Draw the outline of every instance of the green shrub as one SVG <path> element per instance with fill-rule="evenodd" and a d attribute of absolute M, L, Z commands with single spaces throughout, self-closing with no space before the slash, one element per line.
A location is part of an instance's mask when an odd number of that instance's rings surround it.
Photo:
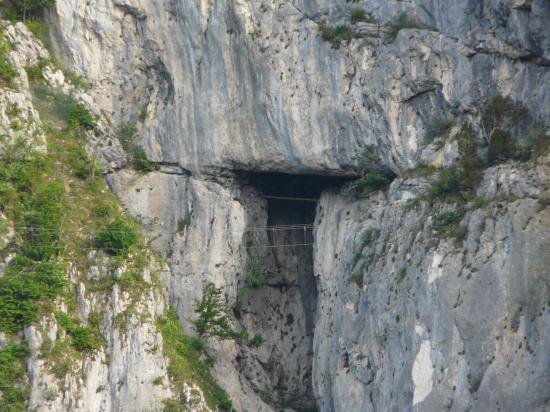
<path fill-rule="evenodd" d="M 6 56 L 0 56 L 0 77 L 4 82 L 6 84 L 10 86 L 12 85 L 13 81 L 17 75 L 17 72 L 15 68 L 5 57 Z"/>
<path fill-rule="evenodd" d="M 368 173 L 351 183 L 351 189 L 361 197 L 365 197 L 374 192 L 379 190 L 386 189 L 390 184 L 392 180 L 389 176 L 377 170 L 375 170 Z"/>
<path fill-rule="evenodd" d="M 448 117 L 433 117 L 430 121 L 426 126 L 424 138 L 424 144 L 429 144 L 433 142 L 435 138 L 443 136 L 453 127 L 454 121 Z"/>
<path fill-rule="evenodd" d="M 350 14 L 350 19 L 351 23 L 364 22 L 374 22 L 374 20 L 373 16 L 368 13 L 363 9 L 358 7 L 356 7 L 351 9 Z"/>
<path fill-rule="evenodd" d="M 115 255 L 124 255 L 128 252 L 129 248 L 137 242 L 138 238 L 138 234 L 134 226 L 122 218 L 117 218 L 117 219 L 100 231 L 97 236 L 95 241 L 97 247 L 103 249 L 109 253 Z"/>
<path fill-rule="evenodd" d="M 76 87 L 83 89 L 88 89 L 90 86 L 86 80 L 85 81 L 84 77 L 70 70 L 63 68 L 62 71 L 65 77 Z"/>
<path fill-rule="evenodd" d="M 362 249 L 373 244 L 380 235 L 380 229 L 376 228 L 370 228 L 363 234 L 362 239 Z"/>
<path fill-rule="evenodd" d="M 23 213 L 21 222 L 24 229 L 22 235 L 25 241 L 22 252 L 26 256 L 36 260 L 46 260 L 51 257 L 56 256 L 59 252 L 60 227 L 63 214 L 63 198 L 65 193 L 63 185 L 59 182 L 48 182 L 34 185 L 33 189 L 32 197 L 29 202 L 29 209 Z"/>
<path fill-rule="evenodd" d="M 356 284 L 359 288 L 362 288 L 364 283 L 364 275 L 361 273 L 355 273 L 348 278 L 348 282 Z"/>
<path fill-rule="evenodd" d="M 74 348 L 81 352 L 91 352 L 97 350 L 102 345 L 95 331 L 90 328 L 81 326 L 73 319 L 66 314 L 62 313 L 58 313 L 56 318 L 60 326 L 63 327 L 71 338 L 72 344 Z"/>
<path fill-rule="evenodd" d="M 391 42 L 395 41 L 399 32 L 404 29 L 423 28 L 423 25 L 414 18 L 410 17 L 404 11 L 389 25 L 389 30 L 388 34 Z"/>
<path fill-rule="evenodd" d="M 423 162 L 419 162 L 414 168 L 408 169 L 402 172 L 401 176 L 406 178 L 415 177 L 426 177 L 431 176 L 436 173 L 438 169 L 434 166 L 430 164 Z"/>
<path fill-rule="evenodd" d="M 462 175 L 461 188 L 465 190 L 472 190 L 477 184 L 482 177 L 484 170 L 486 166 L 478 154 L 478 140 L 470 123 L 467 122 L 462 125 L 461 129 L 457 135 L 457 140 L 460 159 L 460 165 L 462 169 Z"/>
<path fill-rule="evenodd" d="M 47 27 L 45 23 L 36 19 L 26 20 L 25 24 L 30 31 L 35 35 L 35 37 L 43 41 L 44 41 L 44 35 L 46 31 Z"/>
<path fill-rule="evenodd" d="M 196 382 L 203 392 L 208 405 L 213 408 L 227 409 L 231 409 L 231 402 L 228 397 L 226 392 L 218 386 L 212 377 L 209 371 L 209 366 L 211 363 L 200 361 L 202 354 L 202 347 L 199 349 L 195 339 L 185 335 L 180 324 L 176 313 L 174 309 L 170 308 L 166 316 L 158 320 L 158 326 L 161 332 L 163 339 L 163 352 L 170 360 L 168 371 L 169 376 L 178 391 L 182 390 L 184 384 L 188 384 L 190 381 Z M 172 400 L 164 404 L 168 404 L 172 407 L 177 408 L 181 406 L 181 402 Z M 168 409 L 171 410 L 181 410 L 179 409 Z"/>
<path fill-rule="evenodd" d="M 160 166 L 148 160 L 146 153 L 142 147 L 137 146 L 132 149 L 131 154 L 132 162 L 136 170 L 146 173 L 159 170 Z"/>
<path fill-rule="evenodd" d="M 339 25 L 335 27 L 334 31 L 335 37 L 341 39 L 345 40 L 349 40 L 353 37 L 352 32 L 348 26 L 344 25 Z"/>
<path fill-rule="evenodd" d="M 547 152 L 550 147 L 550 135 L 542 126 L 536 125 L 528 130 L 519 140 L 518 149 L 520 159 L 524 161 L 537 157 Z"/>
<path fill-rule="evenodd" d="M 131 165 L 138 171 L 146 173 L 158 170 L 160 169 L 160 165 L 150 162 L 144 149 L 137 145 L 136 141 L 138 132 L 135 123 L 131 122 L 124 122 L 119 125 L 117 133 L 120 142 L 124 149 L 128 154 Z"/>
<path fill-rule="evenodd" d="M 0 159 L 0 161 L 4 161 L 12 165 L 18 164 L 28 158 L 32 151 L 32 146 L 30 142 L 25 138 L 21 136 L 17 137 L 14 139 L 6 135 L 0 137 L 0 146 L 2 149 Z M 2 167 L 1 163 L 0 167 Z M 1 170 L 0 173 L 1 176 Z"/>
<path fill-rule="evenodd" d="M 249 338 L 248 345 L 249 347 L 256 348 L 260 346 L 264 343 L 265 340 L 264 339 L 261 335 L 257 334 L 255 336 L 250 339 Z"/>
<path fill-rule="evenodd" d="M 104 218 L 110 216 L 113 211 L 113 207 L 108 203 L 100 203 L 92 208 L 91 212 L 94 217 L 99 218 Z"/>
<path fill-rule="evenodd" d="M 325 41 L 329 42 L 333 42 L 334 41 L 336 37 L 334 28 L 326 23 L 321 23 L 318 25 L 318 29 L 322 39 Z"/>
<path fill-rule="evenodd" d="M 71 95 L 66 95 L 59 93 L 54 96 L 54 103 L 57 111 L 70 127 L 74 129 L 82 128 L 86 130 L 92 130 L 95 126 L 95 122 L 87 107 L 80 103 Z"/>
<path fill-rule="evenodd" d="M 3 277 L 0 286 L 0 330 L 9 333 L 13 333 L 36 320 L 38 314 L 40 302 L 54 297 L 62 293 L 63 289 L 67 282 L 63 269 L 53 262 L 32 262 L 29 258 L 16 257 L 12 261 Z"/>
<path fill-rule="evenodd" d="M 485 131 L 488 141 L 497 129 L 508 131 L 528 121 L 529 117 L 528 111 L 519 103 L 514 102 L 510 97 L 505 97 L 498 95 L 490 100 L 485 107 L 481 118 L 483 127 Z"/>
<path fill-rule="evenodd" d="M 25 410 L 25 404 L 28 389 L 25 383 L 26 374 L 24 366 L 24 359 L 29 353 L 28 344 L 25 342 L 20 344 L 8 344 L 0 349 L 0 410 L 5 411 L 21 411 Z"/>
<path fill-rule="evenodd" d="M 266 283 L 266 280 L 261 263 L 257 258 L 251 258 L 248 260 L 245 276 L 245 283 L 246 287 L 256 289 L 262 286 Z"/>
<path fill-rule="evenodd" d="M 33 83 L 41 83 L 43 80 L 43 69 L 49 64 L 49 60 L 47 59 L 40 59 L 34 66 L 26 67 L 25 71 L 26 70 L 29 81 Z"/>
<path fill-rule="evenodd" d="M 71 155 L 68 159 L 73 175 L 81 179 L 87 179 L 101 174 L 101 169 L 97 163 L 88 157 L 88 156 L 84 150 L 81 146 L 76 146 L 78 147 L 71 148 Z"/>
<path fill-rule="evenodd" d="M 328 42 L 335 43 L 341 40 L 350 40 L 353 36 L 352 32 L 348 26 L 344 25 L 340 25 L 333 27 L 325 23 L 320 23 L 318 27 L 320 34 L 322 39 Z"/>
<path fill-rule="evenodd" d="M 510 133 L 499 129 L 495 129 L 491 135 L 489 144 L 488 153 L 489 163 L 494 164 L 499 163 L 515 157 L 517 153 L 515 143 Z"/>
<path fill-rule="evenodd" d="M 458 240 L 462 240 L 466 234 L 466 228 L 460 225 L 461 220 L 463 219 L 465 214 L 465 210 L 461 209 L 454 210 L 445 210 L 436 215 L 434 219 L 434 229 L 437 235 L 441 237 L 453 237 Z"/>
<path fill-rule="evenodd" d="M 459 193 L 461 189 L 461 185 L 464 178 L 464 173 L 461 167 L 457 166 L 452 166 L 441 170 L 438 174 L 437 178 L 431 185 L 429 189 L 429 194 L 431 198 L 442 198 Z"/>
<path fill-rule="evenodd" d="M 126 151 L 130 151 L 131 148 L 134 147 L 136 138 L 138 132 L 135 123 L 131 122 L 122 122 L 119 126 L 117 130 L 117 136 L 122 146 Z"/>
<path fill-rule="evenodd" d="M 195 312 L 198 318 L 193 323 L 200 336 L 214 336 L 223 339 L 231 339 L 235 337 L 236 333 L 232 328 L 229 314 L 222 297 L 222 288 L 216 288 L 213 283 L 208 283 L 203 290 L 203 295 L 201 301 L 196 303 L 195 308 Z"/>

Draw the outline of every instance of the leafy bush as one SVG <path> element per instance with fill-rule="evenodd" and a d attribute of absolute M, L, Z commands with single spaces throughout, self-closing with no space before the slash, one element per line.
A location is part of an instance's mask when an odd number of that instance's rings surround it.
<path fill-rule="evenodd" d="M 79 326 L 77 322 L 66 314 L 62 313 L 58 313 L 56 318 L 60 326 L 63 327 L 71 338 L 73 347 L 81 352 L 91 352 L 97 350 L 101 345 L 100 340 L 96 334 L 91 328 Z"/>
<path fill-rule="evenodd" d="M 136 170 L 146 173 L 159 170 L 160 169 L 159 165 L 148 160 L 146 153 L 142 147 L 137 146 L 132 149 L 131 156 L 132 162 Z"/>
<path fill-rule="evenodd" d="M 358 7 L 356 7 L 351 9 L 350 14 L 350 19 L 351 23 L 364 22 L 374 22 L 374 18 L 368 13 L 363 9 Z"/>
<path fill-rule="evenodd" d="M 265 275 L 262 268 L 261 263 L 257 258 L 250 258 L 247 264 L 247 269 L 245 275 L 245 283 L 246 287 L 255 289 L 260 287 L 264 285 L 266 281 Z"/>
<path fill-rule="evenodd" d="M 117 136 L 123 148 L 128 152 L 135 144 L 136 136 L 138 132 L 135 123 L 131 122 L 122 122 L 119 126 L 117 132 Z"/>
<path fill-rule="evenodd" d="M 170 308 L 166 316 L 158 320 L 158 326 L 163 337 L 163 352 L 168 357 L 170 361 L 168 369 L 168 373 L 172 382 L 179 391 L 183 390 L 183 385 L 191 381 L 196 382 L 203 392 L 206 400 L 209 406 L 215 409 L 217 407 L 223 410 L 230 410 L 232 405 L 225 391 L 218 386 L 212 377 L 209 372 L 209 363 L 200 361 L 203 348 L 197 344 L 198 340 L 185 335 L 180 324 L 176 313 L 174 309 Z M 176 410 L 182 406 L 181 402 L 172 399 L 168 404 Z"/>
<path fill-rule="evenodd" d="M 144 149 L 136 144 L 137 133 L 138 133 L 135 123 L 129 122 L 123 122 L 118 129 L 118 138 L 125 151 L 128 153 L 130 162 L 136 170 L 146 173 L 161 169 L 159 165 L 151 162 L 147 157 L 147 155 Z"/>
<path fill-rule="evenodd" d="M 443 236 L 447 237 L 449 236 L 454 237 L 458 240 L 462 240 L 466 234 L 466 228 L 459 225 L 465 214 L 465 210 L 461 209 L 454 210 L 445 210 L 436 215 L 434 219 L 434 230 L 438 236 Z"/>
<path fill-rule="evenodd" d="M 499 163 L 515 157 L 517 153 L 515 144 L 510 133 L 499 129 L 495 129 L 491 135 L 489 144 L 488 153 L 489 163 L 494 164 Z"/>
<path fill-rule="evenodd" d="M 414 168 L 408 169 L 404 171 L 400 176 L 408 178 L 413 177 L 427 177 L 432 175 L 436 173 L 438 169 L 434 166 L 430 164 L 423 162 L 419 162 Z"/>
<path fill-rule="evenodd" d="M 62 293 L 63 289 L 66 284 L 66 278 L 62 269 L 54 262 L 33 262 L 27 258 L 15 257 L 3 277 L 0 286 L 0 330 L 9 333 L 14 333 L 23 327 L 36 320 L 39 308 L 39 302 L 46 299 L 50 299 Z"/>
<path fill-rule="evenodd" d="M 17 76 L 17 72 L 15 68 L 7 59 L 7 53 L 11 50 L 11 46 L 5 39 L 0 28 L 0 78 L 4 84 L 11 87 L 13 83 L 14 78 Z"/>
<path fill-rule="evenodd" d="M 348 282 L 356 284 L 359 288 L 362 288 L 364 284 L 364 275 L 361 273 L 355 273 L 348 278 Z"/>
<path fill-rule="evenodd" d="M 113 207 L 108 203 L 100 203 L 92 208 L 91 212 L 94 217 L 100 218 L 104 218 L 110 216 L 113 211 Z"/>
<path fill-rule="evenodd" d="M 58 112 L 71 128 L 76 129 L 82 128 L 86 130 L 92 130 L 95 126 L 95 122 L 87 107 L 80 103 L 71 95 L 66 95 L 59 93 L 54 96 L 54 103 Z"/>
<path fill-rule="evenodd" d="M 79 88 L 86 89 L 90 87 L 90 86 L 86 80 L 80 75 L 68 69 L 62 67 L 62 71 L 64 75 L 74 86 Z"/>
<path fill-rule="evenodd" d="M 261 346 L 265 340 L 264 339 L 261 335 L 257 334 L 255 336 L 248 340 L 248 346 L 254 348 Z"/>
<path fill-rule="evenodd" d="M 43 41 L 44 41 L 44 35 L 46 31 L 47 27 L 45 23 L 35 18 L 26 21 L 25 24 L 29 30 L 33 33 L 35 37 Z"/>
<path fill-rule="evenodd" d="M 466 122 L 462 126 L 460 131 L 457 136 L 458 147 L 460 158 L 460 165 L 462 169 L 462 176 L 461 187 L 465 190 L 472 190 L 482 177 L 483 171 L 486 166 L 478 154 L 478 140 L 470 123 Z"/>
<path fill-rule="evenodd" d="M 77 177 L 81 179 L 87 179 L 96 175 L 101 175 L 101 169 L 97 163 L 88 157 L 88 156 L 84 150 L 81 146 L 77 146 L 71 149 L 71 155 L 69 158 L 69 164 L 72 169 L 72 173 Z"/>
<path fill-rule="evenodd" d="M 222 288 L 216 288 L 213 283 L 208 283 L 203 290 L 203 295 L 201 301 L 196 303 L 195 308 L 195 312 L 198 316 L 197 320 L 193 322 L 196 330 L 202 336 L 215 336 L 222 339 L 230 339 L 235 337 L 236 332 L 232 329 L 230 316 L 223 300 L 222 293 Z"/>
<path fill-rule="evenodd" d="M 28 345 L 25 342 L 21 344 L 9 344 L 0 348 L 0 389 L 1 393 L 0 400 L 0 410 L 7 411 L 21 411 L 25 410 L 25 405 L 27 389 L 25 385 L 17 384 L 25 379 L 26 375 L 24 365 L 24 358 L 28 355 L 29 351 Z"/>
<path fill-rule="evenodd" d="M 318 25 L 318 29 L 320 33 L 321 37 L 324 41 L 330 42 L 334 41 L 336 37 L 335 35 L 334 28 L 326 23 L 321 23 Z"/>
<path fill-rule="evenodd" d="M 520 159 L 525 161 L 539 156 L 548 151 L 550 147 L 550 134 L 547 133 L 542 126 L 536 125 L 528 130 L 519 140 L 518 149 Z"/>
<path fill-rule="evenodd" d="M 426 125 L 426 129 L 424 137 L 424 144 L 429 144 L 433 142 L 435 138 L 443 136 L 453 127 L 454 121 L 448 117 L 436 117 L 431 118 L 430 122 Z"/>
<path fill-rule="evenodd" d="M 26 70 L 29 81 L 33 82 L 34 83 L 39 83 L 43 81 L 43 69 L 49 64 L 49 60 L 47 59 L 40 59 L 34 66 L 26 67 L 25 71 Z"/>
<path fill-rule="evenodd" d="M 482 126 L 485 132 L 488 142 L 489 142 L 492 135 L 497 129 L 508 131 L 527 122 L 529 118 L 528 110 L 519 103 L 514 102 L 510 97 L 505 97 L 498 95 L 491 99 L 485 107 L 482 116 Z"/>
<path fill-rule="evenodd" d="M 13 81 L 17 74 L 17 72 L 15 68 L 5 57 L 6 56 L 0 56 L 0 77 L 7 85 L 11 85 Z"/>
<path fill-rule="evenodd" d="M 441 170 L 438 174 L 437 178 L 431 185 L 429 189 L 429 194 L 431 198 L 443 198 L 460 192 L 462 186 L 462 182 L 464 178 L 464 172 L 462 168 L 458 166 L 452 166 Z"/>
<path fill-rule="evenodd" d="M 320 23 L 318 27 L 320 34 L 322 39 L 328 42 L 335 44 L 341 40 L 350 40 L 352 37 L 352 33 L 348 26 L 343 25 L 339 25 L 335 27 L 333 27 L 325 23 Z"/>
<path fill-rule="evenodd" d="M 390 184 L 392 180 L 389 176 L 378 170 L 375 170 L 368 173 L 351 183 L 351 189 L 357 193 L 360 197 L 364 197 L 376 191 L 381 190 L 387 188 Z"/>
<path fill-rule="evenodd" d="M 349 27 L 345 25 L 339 25 L 334 29 L 334 33 L 336 37 L 337 38 L 345 40 L 350 40 L 352 37 L 352 33 Z"/>
<path fill-rule="evenodd" d="M 29 203 L 29 210 L 23 213 L 21 221 L 23 227 L 25 228 L 22 235 L 25 241 L 23 248 L 23 254 L 35 260 L 46 260 L 58 254 L 59 252 L 60 227 L 63 211 L 62 201 L 65 193 L 63 185 L 59 182 L 48 182 L 42 185 L 38 184 L 34 185 L 33 189 L 32 197 Z"/>
<path fill-rule="evenodd" d="M 128 252 L 129 248 L 135 244 L 138 239 L 138 234 L 134 226 L 122 218 L 118 218 L 103 229 L 103 230 L 99 232 L 96 238 L 96 246 L 114 255 L 124 255 Z"/>
<path fill-rule="evenodd" d="M 391 42 L 395 41 L 399 32 L 404 29 L 421 28 L 423 27 L 421 23 L 419 23 L 415 18 L 409 17 L 406 12 L 402 12 L 389 26 L 389 38 Z"/>
<path fill-rule="evenodd" d="M 372 245 L 380 235 L 380 229 L 376 228 L 370 228 L 363 234 L 362 241 L 362 248 Z"/>

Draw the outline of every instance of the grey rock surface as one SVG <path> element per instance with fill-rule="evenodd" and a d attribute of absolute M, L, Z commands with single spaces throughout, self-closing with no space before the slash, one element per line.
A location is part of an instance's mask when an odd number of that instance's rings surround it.
<path fill-rule="evenodd" d="M 523 103 L 538 121 L 550 122 L 550 34 L 546 26 L 550 13 L 547 0 L 361 1 L 352 4 L 372 13 L 375 22 L 352 25 L 353 39 L 326 43 L 318 34 L 318 23 L 349 24 L 349 3 L 343 0 L 214 1 L 210 0 L 100 0 L 93 2 L 58 0 L 50 17 L 56 29 L 51 38 L 55 52 L 93 84 L 88 96 L 98 110 L 112 119 L 107 136 L 122 122 L 135 122 L 140 130 L 139 142 L 161 170 L 143 176 L 128 169 L 119 144 L 89 144 L 94 152 L 101 146 L 108 183 L 125 207 L 148 227 L 151 244 L 167 258 L 170 267 L 169 296 L 189 334 L 194 305 L 207 281 L 223 288 L 228 306 L 237 302 L 250 255 L 261 259 L 269 280 L 249 296 L 233 325 L 262 335 L 266 342 L 257 349 L 232 341 L 208 340 L 207 349 L 217 360 L 212 370 L 219 383 L 228 391 L 237 410 L 254 411 L 307 408 L 314 400 L 320 411 L 419 410 L 548 410 L 549 375 L 549 224 L 548 209 L 537 200 L 548 187 L 548 158 L 527 167 L 509 164 L 488 169 L 477 193 L 490 199 L 485 208 L 470 208 L 461 224 L 469 230 L 462 246 L 432 233 L 433 211 L 423 204 L 416 210 L 403 209 L 407 200 L 418 196 L 429 185 L 425 179 L 396 179 L 389 191 L 356 202 L 337 191 L 325 191 L 316 212 L 312 251 L 291 252 L 261 247 L 273 241 L 265 225 L 296 222 L 288 215 L 277 221 L 258 188 L 240 180 L 238 171 L 280 171 L 293 174 L 356 175 L 359 169 L 357 155 L 370 145 L 381 162 L 397 173 L 423 159 L 444 166 L 457 159 L 456 142 L 449 141 L 439 149 L 423 143 L 425 130 L 434 117 L 448 116 L 477 123 L 484 103 L 498 93 Z M 393 42 L 388 33 L 391 24 L 401 11 L 418 20 L 420 27 L 400 31 Z M 295 242 L 295 233 L 283 232 L 283 243 Z M 370 244 L 364 242 L 366 234 L 377 234 Z M 114 402 L 105 410 L 117 410 Z"/>
<path fill-rule="evenodd" d="M 491 200 L 482 208 L 471 207 L 461 223 L 468 231 L 463 244 L 451 238 L 438 238 L 433 228 L 434 211 L 424 203 L 415 210 L 408 210 L 403 200 L 403 180 L 394 181 L 388 195 L 374 194 L 366 202 L 346 203 L 336 194 L 324 194 L 318 209 L 319 226 L 315 233 L 315 273 L 319 281 L 319 319 L 316 324 L 314 350 L 314 389 L 322 411 L 339 410 L 528 410 L 545 411 L 550 407 L 548 362 L 550 338 L 549 271 L 550 229 L 549 208 L 536 200 L 542 191 L 549 188 L 550 157 L 546 156 L 531 170 L 513 165 L 489 169 L 477 193 Z"/>
<path fill-rule="evenodd" d="M 98 3 L 57 1 L 57 45 L 70 64 L 94 83 L 94 96 L 104 110 L 118 120 L 139 119 L 143 124 L 142 141 L 152 159 L 196 170 L 223 168 L 349 174 L 357 167 L 356 156 L 366 145 L 375 145 L 383 162 L 397 170 L 411 166 L 421 150 L 424 128 L 435 114 L 467 115 L 478 112 L 481 102 L 497 93 L 512 97 L 532 109 L 540 119 L 549 120 L 550 93 L 548 83 L 549 36 L 544 25 L 550 15 L 550 7 L 546 0 L 535 0 L 522 7 L 510 1 L 445 1 L 418 0 L 413 2 L 371 1 L 353 3 L 372 13 L 379 24 L 390 24 L 400 12 L 406 12 L 430 29 L 400 30 L 394 43 L 373 44 L 367 36 L 334 46 L 320 38 L 317 23 L 325 20 L 332 24 L 348 23 L 347 12 L 350 6 L 346 1 L 233 1 L 223 2 L 191 0 L 150 2 L 146 0 L 104 0 Z"/>

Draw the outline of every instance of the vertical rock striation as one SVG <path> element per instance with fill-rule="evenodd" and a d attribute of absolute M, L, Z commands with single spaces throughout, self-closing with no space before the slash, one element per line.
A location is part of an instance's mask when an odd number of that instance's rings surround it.
<path fill-rule="evenodd" d="M 545 26 L 550 16 L 550 6 L 546 0 L 362 1 L 352 4 L 371 14 L 367 22 L 350 23 L 350 4 L 343 0 L 214 1 L 210 0 L 99 0 L 95 2 L 56 0 L 51 38 L 53 49 L 92 84 L 90 92 L 98 110 L 117 123 L 128 122 L 139 126 L 139 142 L 160 170 L 142 175 L 127 168 L 119 145 L 89 145 L 102 151 L 109 186 L 129 211 L 148 225 L 150 242 L 169 261 L 169 295 L 185 330 L 192 334 L 193 307 L 207 281 L 223 288 L 228 306 L 238 302 L 250 255 L 261 260 L 269 279 L 246 299 L 234 325 L 262 335 L 266 341 L 257 349 L 235 341 L 208 340 L 208 350 L 217 360 L 212 371 L 240 411 L 309 407 L 313 398 L 321 411 L 472 409 L 477 410 L 543 410 L 548 407 L 548 305 L 548 209 L 541 200 L 548 189 L 548 157 L 526 166 L 507 164 L 487 169 L 477 194 L 491 199 L 485 207 L 470 207 L 462 222 L 468 233 L 461 247 L 433 232 L 433 211 L 422 202 L 417 210 L 404 207 L 406 200 L 418 197 L 430 183 L 425 179 L 397 179 L 388 191 L 354 202 L 337 190 L 325 191 L 316 210 L 313 251 L 298 252 L 249 248 L 274 244 L 265 230 L 252 235 L 250 229 L 288 222 L 295 223 L 289 210 L 273 215 L 258 188 L 240 179 L 241 172 L 276 171 L 295 174 L 354 176 L 361 171 L 357 155 L 369 147 L 380 163 L 397 174 L 424 159 L 438 166 L 451 164 L 457 156 L 456 142 L 427 145 L 422 139 L 432 120 L 446 117 L 478 123 L 483 104 L 497 93 L 523 103 L 541 125 L 550 123 L 550 34 Z M 318 31 L 320 23 L 349 26 L 349 39 L 323 40 Z M 396 32 L 395 22 L 402 12 L 417 23 Z M 108 411 L 117 409 L 116 397 L 99 399 Z M 139 333 L 131 345 L 144 345 Z M 288 232 L 283 242 L 295 241 Z"/>

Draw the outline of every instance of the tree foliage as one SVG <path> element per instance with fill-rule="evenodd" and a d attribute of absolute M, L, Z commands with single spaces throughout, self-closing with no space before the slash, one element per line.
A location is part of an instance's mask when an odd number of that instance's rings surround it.
<path fill-rule="evenodd" d="M 9 0 L 9 2 L 15 15 L 14 17 L 23 21 L 25 21 L 31 18 L 39 16 L 46 9 L 55 6 L 56 0 Z"/>
<path fill-rule="evenodd" d="M 218 288 L 212 283 L 208 283 L 204 288 L 202 298 L 195 306 L 195 311 L 197 318 L 193 325 L 201 336 L 214 336 L 223 339 L 231 339 L 236 337 L 237 333 L 233 330 L 229 313 L 222 296 L 222 288 Z"/>
<path fill-rule="evenodd" d="M 135 244 L 138 239 L 138 234 L 134 226 L 123 218 L 116 218 L 113 222 L 106 226 L 103 230 L 99 232 L 96 238 L 96 243 L 97 247 L 101 248 L 114 255 L 124 255 L 128 252 L 129 248 Z"/>

